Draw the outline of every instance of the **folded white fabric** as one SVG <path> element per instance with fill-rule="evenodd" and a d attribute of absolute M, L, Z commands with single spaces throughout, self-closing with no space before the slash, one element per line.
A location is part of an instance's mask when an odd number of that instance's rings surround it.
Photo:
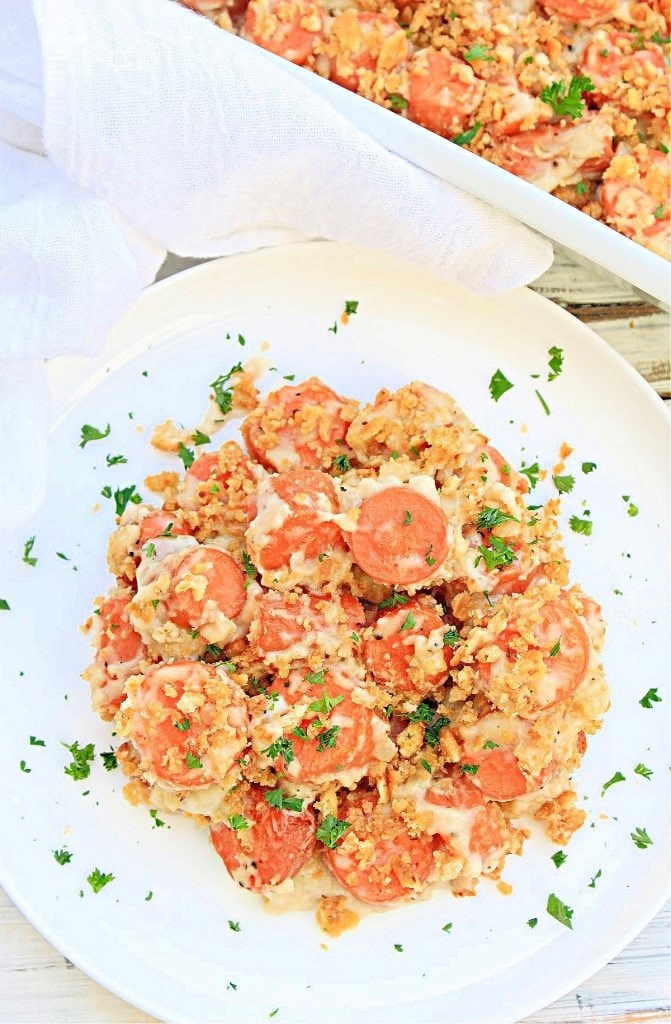
<path fill-rule="evenodd" d="M 502 214 L 385 151 L 265 55 L 168 0 L 3 0 L 0 17 L 0 422 L 12 458 L 3 460 L 0 476 L 0 523 L 15 524 L 38 507 L 46 474 L 34 438 L 44 434 L 47 403 L 31 401 L 30 415 L 44 418 L 24 433 L 27 390 L 38 393 L 39 359 L 99 352 L 108 329 L 153 278 L 167 249 L 186 256 L 215 256 L 316 237 L 386 249 L 481 293 L 497 293 L 525 284 L 546 269 L 552 259 L 550 245 Z M 33 360 L 30 371 L 11 367 L 15 360 Z M 23 473 L 29 437 L 31 474 Z"/>

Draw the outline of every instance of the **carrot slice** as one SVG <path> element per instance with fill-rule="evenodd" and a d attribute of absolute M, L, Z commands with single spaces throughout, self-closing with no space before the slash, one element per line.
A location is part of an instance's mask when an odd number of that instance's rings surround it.
<path fill-rule="evenodd" d="M 448 549 L 447 526 L 443 510 L 429 499 L 407 487 L 389 487 L 363 500 L 356 529 L 348 538 L 355 563 L 376 581 L 389 584 L 406 585 L 417 583 L 431 575 L 444 560 Z"/>
<path fill-rule="evenodd" d="M 140 544 L 142 545 L 164 533 L 170 536 L 189 535 L 191 531 L 183 522 L 178 512 L 168 512 L 162 509 L 157 509 L 149 512 L 140 522 Z"/>
<path fill-rule="evenodd" d="M 223 678 L 217 670 L 203 663 L 183 660 L 155 666 L 142 677 L 133 677 L 127 685 L 128 697 L 117 717 L 119 733 L 130 739 L 155 777 L 170 788 L 185 789 L 202 788 L 223 777 L 247 743 L 248 719 L 244 692 L 236 684 Z"/>
<path fill-rule="evenodd" d="M 245 32 L 248 38 L 261 47 L 298 65 L 304 65 L 313 51 L 316 43 L 323 33 L 325 14 L 322 4 L 311 0 L 292 0 L 291 4 L 280 0 L 250 0 L 245 17 Z"/>
<path fill-rule="evenodd" d="M 238 832 L 223 823 L 211 827 L 211 837 L 214 847 L 232 878 L 248 889 L 258 892 L 269 886 L 275 886 L 296 875 L 311 857 L 315 847 L 316 825 L 315 814 L 311 807 L 305 807 L 299 812 L 272 807 L 265 799 L 266 789 L 253 785 L 245 802 L 244 815 L 249 827 Z"/>
<path fill-rule="evenodd" d="M 249 639 L 253 649 L 263 656 L 288 650 L 296 644 L 306 645 L 310 650 L 335 653 L 345 635 L 364 623 L 365 619 L 363 608 L 357 599 L 345 591 L 326 600 L 320 595 L 310 594 L 300 594 L 290 600 L 276 592 L 266 591 L 256 601 Z"/>
<path fill-rule="evenodd" d="M 213 601 L 221 612 L 232 620 L 241 612 L 245 600 L 244 574 L 232 557 L 222 550 L 212 547 L 200 547 L 196 549 L 189 549 L 179 561 L 172 574 L 171 590 L 164 603 L 168 618 L 181 628 L 190 629 L 198 626 L 202 619 L 206 602 Z M 202 579 L 205 583 L 201 593 Z"/>
<path fill-rule="evenodd" d="M 489 804 L 485 802 L 482 794 L 469 778 L 458 770 L 453 770 L 450 774 L 452 785 L 450 792 L 446 793 L 431 787 L 426 794 L 427 802 L 443 806 L 461 809 L 469 813 L 470 821 L 469 850 L 486 858 L 503 847 L 504 837 L 503 833 L 504 821 L 499 807 L 495 804 Z"/>
<path fill-rule="evenodd" d="M 470 65 L 444 51 L 439 51 L 430 47 L 415 53 L 411 62 L 408 79 L 409 89 L 408 115 L 409 119 L 447 138 L 451 138 L 463 131 L 482 98 L 485 86 L 476 76 Z"/>
<path fill-rule="evenodd" d="M 129 619 L 127 609 L 132 595 L 121 597 L 107 597 L 103 602 L 100 608 L 100 617 L 102 629 L 99 651 L 106 664 L 122 663 L 132 661 L 140 657 L 144 650 L 144 646 L 141 638 L 132 625 Z"/>
<path fill-rule="evenodd" d="M 357 851 L 346 853 L 337 848 L 325 850 L 326 861 L 332 873 L 344 888 L 361 901 L 373 904 L 387 903 L 411 896 L 424 887 L 433 866 L 434 838 L 429 836 L 412 837 L 403 822 L 392 814 L 387 805 L 380 808 L 373 794 L 354 794 L 344 800 L 339 812 L 339 819 L 350 822 L 350 830 L 343 835 L 354 833 L 365 846 L 363 856 L 357 856 Z M 371 843 L 375 846 L 372 859 L 368 848 Z"/>
<path fill-rule="evenodd" d="M 409 600 L 404 606 L 380 615 L 374 624 L 374 636 L 364 642 L 363 651 L 367 667 L 377 682 L 389 685 L 395 690 L 400 691 L 418 689 L 410 675 L 411 662 L 416 653 L 416 642 L 418 637 L 428 637 L 430 633 L 444 625 L 437 611 L 437 606 L 431 597 L 424 595 Z M 429 691 L 443 682 L 447 675 L 447 666 L 445 670 L 425 675 L 419 685 L 420 690 Z"/>

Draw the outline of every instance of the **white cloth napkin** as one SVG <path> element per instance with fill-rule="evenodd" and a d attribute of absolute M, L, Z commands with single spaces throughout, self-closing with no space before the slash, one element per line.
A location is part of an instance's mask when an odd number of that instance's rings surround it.
<path fill-rule="evenodd" d="M 483 294 L 508 290 L 534 279 L 547 268 L 553 256 L 549 244 L 499 212 L 385 151 L 263 54 L 170 0 L 1 0 L 0 13 L 0 420 L 7 455 L 0 462 L 0 524 L 16 524 L 37 508 L 44 492 L 47 406 L 41 360 L 65 354 L 96 354 L 108 330 L 153 278 L 167 250 L 186 256 L 217 256 L 317 237 L 388 250 Z"/>

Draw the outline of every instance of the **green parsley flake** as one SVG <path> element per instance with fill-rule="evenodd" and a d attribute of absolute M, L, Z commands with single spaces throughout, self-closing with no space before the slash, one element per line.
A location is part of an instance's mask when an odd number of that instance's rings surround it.
<path fill-rule="evenodd" d="M 559 653 L 561 649 L 561 635 L 553 646 L 549 653 L 549 657 L 556 657 Z"/>
<path fill-rule="evenodd" d="M 29 746 L 47 747 L 45 741 L 41 739 L 37 739 L 35 736 L 31 735 L 29 738 Z"/>
<path fill-rule="evenodd" d="M 11 610 L 10 606 L 6 600 L 7 599 L 0 598 L 0 610 L 7 611 Z"/>
<path fill-rule="evenodd" d="M 209 385 L 213 392 L 213 397 L 221 412 L 225 415 L 229 413 L 232 407 L 233 399 L 233 390 L 231 385 L 231 381 L 234 374 L 243 372 L 242 364 L 238 362 L 225 374 L 218 377 Z"/>
<path fill-rule="evenodd" d="M 390 107 L 394 110 L 404 110 L 408 108 L 408 100 L 400 94 L 389 94 Z"/>
<path fill-rule="evenodd" d="M 462 773 L 472 775 L 476 775 L 479 769 L 479 764 L 462 764 L 460 769 Z"/>
<path fill-rule="evenodd" d="M 541 101 L 551 106 L 555 114 L 561 117 L 569 116 L 574 120 L 582 116 L 585 109 L 583 93 L 595 91 L 595 86 L 589 77 L 581 75 L 573 75 L 567 89 L 565 81 L 554 81 L 545 86 L 541 92 L 540 97 Z"/>
<path fill-rule="evenodd" d="M 237 831 L 245 830 L 249 828 L 249 823 L 246 818 L 246 817 L 240 814 L 236 814 L 229 816 L 228 820 L 232 830 Z"/>
<path fill-rule="evenodd" d="M 635 774 L 639 775 L 645 779 L 649 780 L 654 773 L 651 769 L 647 768 L 643 763 L 638 763 L 634 770 Z"/>
<path fill-rule="evenodd" d="M 549 358 L 548 367 L 549 367 L 548 382 L 550 382 L 557 378 L 562 373 L 564 355 L 562 349 L 556 346 L 552 346 L 548 351 Z M 577 186 L 575 191 L 578 191 Z"/>
<path fill-rule="evenodd" d="M 531 489 L 535 488 L 538 482 L 540 471 L 538 462 L 534 462 L 531 466 L 521 466 L 520 473 L 527 477 Z"/>
<path fill-rule="evenodd" d="M 153 891 L 150 890 L 145 897 L 145 902 L 150 902 L 153 898 Z"/>
<path fill-rule="evenodd" d="M 27 773 L 31 773 L 32 769 L 27 766 L 26 761 L 22 759 L 19 764 L 20 770 L 24 773 L 29 774 Z"/>
<path fill-rule="evenodd" d="M 52 851 L 54 858 L 58 864 L 62 866 L 68 863 L 72 860 L 72 853 L 71 853 L 65 849 L 55 850 Z"/>
<path fill-rule="evenodd" d="M 360 637 L 358 633 L 354 632 L 353 631 L 350 635 L 350 639 L 355 643 L 359 643 L 361 638 Z"/>
<path fill-rule="evenodd" d="M 195 446 L 201 446 L 205 444 L 210 443 L 211 439 L 208 435 L 202 432 L 198 429 L 192 434 L 192 440 Z"/>
<path fill-rule="evenodd" d="M 407 631 L 413 629 L 417 624 L 415 619 L 411 612 L 409 612 L 403 622 L 400 628 L 399 632 Z"/>
<path fill-rule="evenodd" d="M 245 574 L 247 577 L 249 582 L 255 578 L 257 570 L 247 551 L 243 550 L 241 555 Z"/>
<path fill-rule="evenodd" d="M 186 752 L 185 760 L 186 764 L 189 769 L 202 769 L 203 765 L 200 759 L 190 751 Z"/>
<path fill-rule="evenodd" d="M 470 61 L 493 61 L 494 57 L 489 53 L 490 47 L 486 45 L 475 43 L 464 53 L 464 59 Z"/>
<path fill-rule="evenodd" d="M 106 874 L 101 872 L 97 867 L 87 876 L 87 881 L 91 887 L 94 893 L 98 893 L 108 884 L 114 880 L 115 876 L 111 873 Z"/>
<path fill-rule="evenodd" d="M 551 411 L 547 403 L 539 391 L 535 388 L 535 393 L 538 398 L 541 405 L 544 411 L 547 416 L 551 415 Z"/>
<path fill-rule="evenodd" d="M 37 563 L 37 558 L 31 556 L 32 551 L 35 543 L 35 536 L 32 536 L 25 542 L 22 561 L 33 568 Z"/>
<path fill-rule="evenodd" d="M 601 796 L 603 797 L 606 791 L 612 786 L 616 784 L 621 782 L 626 781 L 625 776 L 621 774 L 618 770 L 607 782 L 603 784 L 601 791 Z"/>
<path fill-rule="evenodd" d="M 627 513 L 629 517 L 635 517 L 639 514 L 639 510 L 637 506 L 631 501 L 629 495 L 621 496 L 627 505 Z"/>
<path fill-rule="evenodd" d="M 420 758 L 420 763 L 427 773 L 432 774 L 432 769 L 430 765 L 426 759 L 422 758 L 421 760 Z"/>
<path fill-rule="evenodd" d="M 528 927 L 532 929 L 536 927 L 538 922 L 538 918 L 532 918 L 527 921 L 527 923 Z"/>
<path fill-rule="evenodd" d="M 152 828 L 159 828 L 164 827 L 165 823 L 163 820 L 158 817 L 158 811 L 152 808 L 149 812 L 150 816 L 153 820 Z"/>
<path fill-rule="evenodd" d="M 283 758 L 286 765 L 290 764 L 294 759 L 294 753 L 292 740 L 281 737 L 260 752 L 272 759 L 276 759 L 281 756 Z"/>
<path fill-rule="evenodd" d="M 324 730 L 318 734 L 318 744 L 317 751 L 322 752 L 327 749 L 335 748 L 337 736 L 340 731 L 340 727 L 336 725 Z"/>
<path fill-rule="evenodd" d="M 195 460 L 195 456 L 193 450 L 189 449 L 181 442 L 180 442 L 177 454 L 183 463 L 186 470 L 188 470 L 193 464 Z"/>
<path fill-rule="evenodd" d="M 128 487 L 114 490 L 115 512 L 118 517 L 122 515 L 129 502 L 133 504 L 140 504 L 143 500 L 141 495 L 136 492 L 135 484 Z"/>
<path fill-rule="evenodd" d="M 459 644 L 461 638 L 456 628 L 450 627 L 443 635 L 443 647 L 447 646 L 453 649 Z"/>
<path fill-rule="evenodd" d="M 468 145 L 473 142 L 482 126 L 481 122 L 476 122 L 471 128 L 459 134 L 452 138 L 452 143 L 459 146 Z"/>
<path fill-rule="evenodd" d="M 602 873 L 601 869 L 598 869 L 597 873 L 593 876 L 591 880 L 588 884 L 588 887 L 596 888 L 596 881 L 601 877 Z"/>
<path fill-rule="evenodd" d="M 345 305 L 345 314 L 349 316 L 352 315 L 357 314 L 358 310 L 359 302 L 358 300 L 346 300 Z"/>
<path fill-rule="evenodd" d="M 147 558 L 154 558 L 156 551 L 155 545 L 152 541 L 147 546 L 146 553 Z"/>
<path fill-rule="evenodd" d="M 479 530 L 491 530 L 502 523 L 508 521 L 519 522 L 519 519 L 504 512 L 500 508 L 490 507 L 486 507 L 478 513 L 476 524 Z"/>
<path fill-rule="evenodd" d="M 328 331 L 332 333 L 337 334 L 338 330 L 338 326 L 336 321 L 335 320 L 332 326 L 328 328 Z"/>
<path fill-rule="evenodd" d="M 591 536 L 593 524 L 591 520 L 587 519 L 581 519 L 575 515 L 570 518 L 569 523 L 570 529 L 574 532 L 586 536 Z"/>
<path fill-rule="evenodd" d="M 104 431 L 99 430 L 99 429 L 88 424 L 83 425 L 81 428 L 81 438 L 79 447 L 83 448 L 90 442 L 103 439 L 109 436 L 111 430 L 109 422 Z"/>
<path fill-rule="evenodd" d="M 350 827 L 350 823 L 339 819 L 332 815 L 327 815 L 317 829 L 317 839 L 330 849 L 335 849 L 338 841 Z"/>
<path fill-rule="evenodd" d="M 264 798 L 269 805 L 278 810 L 285 810 L 301 812 L 303 807 L 303 799 L 295 796 L 286 796 L 280 788 L 274 790 L 265 792 Z"/>
<path fill-rule="evenodd" d="M 117 768 L 118 764 L 117 758 L 114 750 L 103 752 L 101 752 L 100 756 L 103 762 L 103 765 L 106 771 L 111 771 Z"/>
<path fill-rule="evenodd" d="M 231 931 L 237 932 L 241 931 L 240 923 L 233 921 L 229 919 L 228 924 Z"/>
<path fill-rule="evenodd" d="M 425 730 L 425 742 L 432 748 L 436 746 L 440 737 L 440 732 L 451 724 L 450 719 L 444 716 L 438 715 Z"/>
<path fill-rule="evenodd" d="M 180 731 L 186 731 L 190 729 L 190 721 L 188 717 L 184 717 L 183 719 L 179 721 L 174 723 L 176 729 Z"/>
<path fill-rule="evenodd" d="M 106 463 L 108 467 L 120 464 L 125 464 L 128 462 L 127 458 L 122 455 L 113 455 L 108 454 L 106 457 Z"/>
<path fill-rule="evenodd" d="M 407 509 L 404 514 L 403 524 L 401 525 L 410 525 L 412 521 L 412 517 L 410 512 Z"/>
<path fill-rule="evenodd" d="M 394 943 L 394 948 L 397 952 L 402 953 L 403 951 L 403 945 L 398 943 Z"/>
<path fill-rule="evenodd" d="M 452 923 L 448 923 L 443 926 L 441 930 L 446 933 L 450 933 L 453 927 Z"/>
<path fill-rule="evenodd" d="M 64 768 L 64 772 L 74 780 L 79 781 L 89 777 L 90 775 L 90 763 L 94 760 L 95 752 L 95 748 L 92 742 L 80 748 L 78 741 L 74 741 L 70 746 L 62 741 L 62 745 L 68 750 L 72 757 L 71 763 Z"/>
<path fill-rule="evenodd" d="M 314 713 L 328 716 L 335 707 L 344 700 L 344 695 L 338 695 L 331 697 L 325 692 L 320 699 L 309 704 L 307 710 Z"/>
<path fill-rule="evenodd" d="M 337 455 L 333 460 L 333 468 L 338 472 L 344 473 L 351 469 L 351 464 L 346 454 Z"/>
<path fill-rule="evenodd" d="M 587 183 L 581 181 L 576 184 L 575 189 L 577 195 L 579 196 L 583 195 L 588 191 L 588 187 Z"/>
<path fill-rule="evenodd" d="M 597 464 L 592 462 L 583 462 L 581 465 L 581 469 L 583 474 L 587 475 L 597 469 Z"/>
<path fill-rule="evenodd" d="M 483 750 L 492 749 L 496 749 L 500 746 L 497 743 L 490 739 L 485 741 L 482 748 Z"/>
<path fill-rule="evenodd" d="M 648 709 L 652 708 L 653 703 L 658 703 L 662 701 L 662 697 L 659 697 L 657 688 L 650 688 L 644 696 L 639 702 L 642 707 Z"/>
<path fill-rule="evenodd" d="M 552 860 L 558 870 L 564 863 L 567 859 L 567 855 L 561 850 L 559 850 L 549 858 Z"/>
<path fill-rule="evenodd" d="M 570 493 L 573 489 L 575 482 L 575 478 L 571 475 L 561 476 L 557 475 L 553 475 L 552 479 L 557 491 L 561 494 L 566 493 Z"/>
<path fill-rule="evenodd" d="M 630 834 L 630 836 L 637 848 L 644 849 L 653 844 L 653 840 L 649 836 L 646 830 L 641 828 L 636 828 L 635 831 Z"/>
<path fill-rule="evenodd" d="M 547 913 L 560 923 L 572 930 L 572 922 L 573 910 L 564 903 L 552 892 L 548 897 L 546 908 Z"/>
<path fill-rule="evenodd" d="M 406 595 L 398 593 L 394 591 L 390 596 L 378 604 L 378 609 L 383 610 L 387 608 L 392 608 L 405 605 L 408 603 L 408 598 Z"/>
<path fill-rule="evenodd" d="M 286 374 L 285 376 L 284 374 L 282 379 L 286 380 L 290 382 L 294 382 L 295 380 L 295 374 Z"/>
<path fill-rule="evenodd" d="M 500 369 L 497 369 L 490 380 L 489 387 L 490 394 L 493 400 L 497 402 L 503 394 L 504 394 L 514 386 L 505 376 Z"/>
<path fill-rule="evenodd" d="M 479 545 L 477 549 L 479 553 L 474 562 L 475 568 L 484 559 L 488 571 L 508 566 L 517 560 L 517 556 L 511 546 L 503 539 L 492 534 L 490 537 L 490 546 Z"/>

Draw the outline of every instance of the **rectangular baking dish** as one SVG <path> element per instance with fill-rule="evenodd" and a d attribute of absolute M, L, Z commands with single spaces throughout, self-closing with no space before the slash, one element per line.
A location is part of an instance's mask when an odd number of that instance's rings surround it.
<path fill-rule="evenodd" d="M 388 150 L 457 187 L 501 209 L 574 253 L 616 275 L 663 304 L 668 303 L 671 266 L 666 260 L 542 190 L 414 123 L 305 69 L 265 51 L 266 56 L 319 94 L 346 118 Z M 238 37 L 241 46 L 254 45 Z"/>

